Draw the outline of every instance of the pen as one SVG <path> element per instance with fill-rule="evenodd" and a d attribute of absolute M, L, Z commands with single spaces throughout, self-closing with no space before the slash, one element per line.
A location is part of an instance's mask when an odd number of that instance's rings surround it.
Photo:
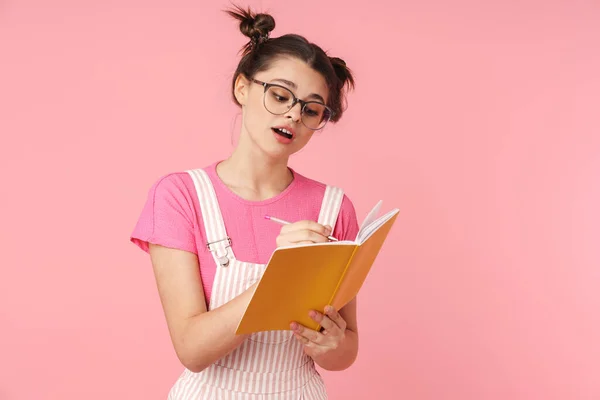
<path fill-rule="evenodd" d="M 265 215 L 267 216 L 264 218 L 272 221 L 283 225 L 287 225 L 291 223 L 290 222 L 274 217 Z M 338 241 L 335 237 L 331 236 L 328 236 L 328 239 L 332 241 Z"/>

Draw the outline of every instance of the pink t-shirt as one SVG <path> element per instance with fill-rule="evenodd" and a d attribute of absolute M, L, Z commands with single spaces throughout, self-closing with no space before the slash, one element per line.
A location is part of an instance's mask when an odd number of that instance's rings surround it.
<path fill-rule="evenodd" d="M 230 190 L 216 174 L 216 162 L 203 169 L 208 173 L 215 190 L 228 235 L 232 241 L 231 245 L 236 258 L 241 261 L 262 264 L 267 263 L 276 246 L 276 238 L 281 229 L 281 225 L 265 219 L 265 215 L 273 216 L 292 222 L 300 220 L 310 220 L 317 221 L 326 185 L 303 176 L 292 170 L 294 178 L 291 184 L 279 195 L 263 201 L 247 201 Z M 187 172 L 179 172 L 165 175 L 152 185 L 138 221 L 131 235 L 131 241 L 143 250 L 148 252 L 148 242 L 191 252 L 198 256 L 201 277 L 207 304 L 209 304 L 216 268 L 215 261 L 206 246 L 207 241 L 197 193 L 193 181 Z M 358 231 L 358 225 L 354 207 L 348 197 L 344 196 L 337 222 L 332 235 L 340 240 L 354 240 Z"/>

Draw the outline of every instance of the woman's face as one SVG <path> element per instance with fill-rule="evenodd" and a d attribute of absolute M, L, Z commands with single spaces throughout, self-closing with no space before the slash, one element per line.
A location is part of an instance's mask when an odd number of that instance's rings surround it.
<path fill-rule="evenodd" d="M 272 158 L 286 158 L 303 148 L 309 141 L 314 131 L 305 125 L 303 121 L 310 126 L 315 127 L 326 111 L 322 105 L 327 104 L 328 89 L 325 80 L 321 74 L 310 67 L 304 62 L 298 59 L 289 57 L 275 59 L 268 70 L 257 73 L 252 80 L 240 75 L 236 81 L 235 94 L 243 109 L 243 118 L 242 135 L 247 135 L 252 143 Z M 289 111 L 287 106 L 293 101 L 293 96 L 301 100 L 315 102 L 306 106 L 302 116 L 302 106 L 298 101 Z M 279 86 L 273 86 L 265 92 L 265 86 L 253 80 Z"/>

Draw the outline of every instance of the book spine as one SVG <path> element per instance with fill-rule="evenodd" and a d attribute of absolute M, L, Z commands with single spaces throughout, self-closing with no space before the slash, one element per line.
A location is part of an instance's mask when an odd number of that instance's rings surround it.
<path fill-rule="evenodd" d="M 338 282 L 334 291 L 333 292 L 328 304 L 333 306 L 333 303 L 341 285 L 343 281 L 355 255 L 359 248 L 359 247 L 360 246 L 356 245 L 350 257 Z"/>

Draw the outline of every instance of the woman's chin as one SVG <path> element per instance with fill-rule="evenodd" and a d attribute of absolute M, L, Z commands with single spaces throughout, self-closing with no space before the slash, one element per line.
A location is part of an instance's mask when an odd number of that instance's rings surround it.
<path fill-rule="evenodd" d="M 271 143 L 265 146 L 262 146 L 262 151 L 271 159 L 278 159 L 285 160 L 287 159 L 298 150 L 297 146 L 289 145 L 273 144 Z"/>

